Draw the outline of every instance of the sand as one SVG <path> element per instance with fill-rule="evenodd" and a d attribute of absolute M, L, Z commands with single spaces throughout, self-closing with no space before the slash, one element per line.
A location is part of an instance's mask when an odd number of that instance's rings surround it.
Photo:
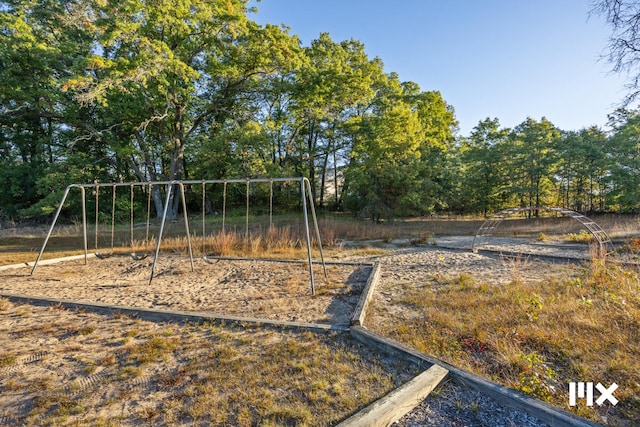
<path fill-rule="evenodd" d="M 203 312 L 209 314 L 308 323 L 347 325 L 371 270 L 371 265 L 326 265 L 327 278 L 321 265 L 314 263 L 315 290 L 317 295 L 312 295 L 308 264 L 271 261 L 245 260 L 214 260 L 212 264 L 195 257 L 193 271 L 188 257 L 162 255 L 158 259 L 153 279 L 150 284 L 152 257 L 138 262 L 127 256 L 115 256 L 105 259 L 90 259 L 85 266 L 83 259 L 48 265 L 39 265 L 33 275 L 28 267 L 0 272 L 0 293 L 71 300 L 79 302 L 176 311 Z"/>

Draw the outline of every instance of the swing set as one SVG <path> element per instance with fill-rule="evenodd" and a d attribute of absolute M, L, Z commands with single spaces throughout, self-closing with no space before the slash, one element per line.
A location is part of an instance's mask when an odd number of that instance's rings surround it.
<path fill-rule="evenodd" d="M 99 224 L 99 198 L 100 184 L 96 184 L 95 191 L 95 219 L 94 244 L 95 256 L 100 259 L 106 259 L 114 255 L 115 228 L 116 200 L 116 190 L 118 185 L 114 184 L 108 185 L 112 187 L 111 224 L 110 241 L 111 243 L 109 252 L 100 252 L 98 248 Z M 135 260 L 143 260 L 148 256 L 147 247 L 149 239 L 150 223 L 151 184 L 148 185 L 147 192 L 147 209 L 145 243 L 145 253 L 139 254 L 134 251 L 134 190 L 135 184 L 129 184 L 130 190 L 130 237 L 131 257 Z"/>
<path fill-rule="evenodd" d="M 194 270 L 194 259 L 185 192 L 185 185 L 202 185 L 202 214 L 202 260 L 209 264 L 217 263 L 206 252 L 206 195 L 208 185 L 223 185 L 222 207 L 222 232 L 225 232 L 227 208 L 227 190 L 229 184 L 245 184 L 245 237 L 249 238 L 250 185 L 256 183 L 269 183 L 269 227 L 273 226 L 274 183 L 298 182 L 300 186 L 300 193 L 312 295 L 315 295 L 315 287 L 308 210 L 310 210 L 325 277 L 327 276 L 326 268 L 310 183 L 307 178 L 255 178 L 249 179 L 169 181 L 119 183 L 101 184 L 74 184 L 67 186 L 36 260 L 31 271 L 33 275 L 43 254 L 71 190 L 80 189 L 82 209 L 82 221 L 84 252 L 84 261 L 87 265 L 89 255 L 86 195 L 87 189 L 92 190 L 95 196 L 94 255 L 100 259 L 106 259 L 114 255 L 115 249 L 117 188 L 122 187 L 129 187 L 129 234 L 130 256 L 135 260 L 142 260 L 153 254 L 150 248 L 151 196 L 154 186 L 165 187 L 166 195 L 150 274 L 149 285 L 153 280 L 169 209 L 175 191 L 179 191 L 191 269 Z M 146 206 L 145 237 L 141 254 L 135 250 L 134 227 L 135 190 L 138 186 L 146 193 Z M 100 220 L 100 189 L 111 187 L 110 246 L 108 250 L 99 248 Z"/>

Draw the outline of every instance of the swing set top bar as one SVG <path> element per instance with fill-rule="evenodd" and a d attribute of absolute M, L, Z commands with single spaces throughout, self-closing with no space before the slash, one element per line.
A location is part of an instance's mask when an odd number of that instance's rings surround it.
<path fill-rule="evenodd" d="M 199 180 L 175 180 L 140 182 L 94 183 L 88 184 L 72 184 L 67 186 L 37 258 L 31 271 L 32 276 L 42 256 L 71 188 L 79 188 L 81 189 L 85 263 L 87 263 L 88 250 L 87 239 L 86 204 L 86 197 L 85 190 L 89 188 L 110 187 L 114 188 L 119 187 L 150 186 L 167 185 L 167 195 L 152 268 L 149 283 L 150 285 L 154 275 L 155 267 L 159 253 L 163 230 L 166 219 L 171 189 L 176 184 L 180 189 L 180 195 L 182 199 L 187 237 L 189 241 L 189 251 L 191 263 L 193 270 L 193 257 L 191 248 L 189 227 L 184 196 L 184 185 L 195 185 L 241 183 L 262 183 L 285 182 L 299 182 L 300 186 L 306 237 L 312 295 L 315 295 L 315 283 L 313 271 L 313 263 L 311 253 L 311 242 L 308 219 L 307 206 L 307 196 L 309 199 L 309 203 L 325 275 L 327 274 L 315 210 L 313 202 L 310 181 L 305 177 L 297 177 L 293 178 L 255 178 L 233 179 Z"/>
<path fill-rule="evenodd" d="M 237 183 L 258 183 L 281 182 L 290 182 L 303 181 L 308 182 L 308 178 L 304 177 L 297 177 L 293 178 L 255 178 L 233 179 L 196 180 L 177 180 L 138 182 L 97 183 L 85 184 L 71 184 L 66 188 L 88 188 L 105 187 L 138 186 L 161 185 L 171 185 L 212 184 Z"/>

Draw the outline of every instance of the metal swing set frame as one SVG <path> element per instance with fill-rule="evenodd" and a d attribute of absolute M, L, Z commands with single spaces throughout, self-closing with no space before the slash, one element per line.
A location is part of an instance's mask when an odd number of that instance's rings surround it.
<path fill-rule="evenodd" d="M 270 188 L 269 215 L 269 222 L 271 227 L 273 216 L 273 183 L 299 182 L 300 187 L 302 210 L 305 232 L 310 281 L 312 294 L 315 295 L 315 286 L 308 210 L 310 210 L 325 277 L 327 275 L 318 223 L 314 205 L 310 181 L 302 176 L 297 178 L 258 178 L 211 180 L 182 180 L 93 184 L 70 184 L 65 190 L 31 272 L 33 276 L 44 252 L 63 208 L 71 191 L 76 188 L 80 190 L 82 209 L 82 220 L 84 255 L 84 264 L 88 263 L 89 250 L 88 245 L 88 231 L 86 203 L 87 199 L 86 195 L 87 189 L 95 191 L 95 237 L 94 248 L 96 257 L 102 259 L 108 258 L 114 254 L 115 217 L 116 193 L 118 187 L 130 187 L 130 233 L 131 257 L 135 260 L 141 260 L 150 255 L 148 249 L 150 216 L 151 204 L 151 191 L 154 186 L 166 186 L 166 196 L 151 269 L 149 285 L 153 280 L 162 242 L 162 238 L 168 214 L 168 209 L 176 188 L 178 189 L 181 203 L 190 262 L 192 271 L 194 270 L 194 260 L 185 194 L 185 185 L 202 185 L 203 198 L 202 203 L 202 225 L 203 241 L 205 234 L 205 198 L 207 185 L 223 184 L 223 203 L 222 230 L 225 231 L 227 184 L 246 183 L 246 208 L 245 231 L 247 237 L 249 233 L 249 218 L 250 202 L 249 191 L 251 183 L 269 183 Z M 147 206 L 145 248 L 145 252 L 141 254 L 134 252 L 134 187 L 147 187 Z M 100 188 L 112 188 L 111 225 L 111 248 L 109 252 L 102 252 L 98 251 L 99 213 L 99 196 Z M 203 251 L 203 260 L 208 263 L 213 263 Z"/>

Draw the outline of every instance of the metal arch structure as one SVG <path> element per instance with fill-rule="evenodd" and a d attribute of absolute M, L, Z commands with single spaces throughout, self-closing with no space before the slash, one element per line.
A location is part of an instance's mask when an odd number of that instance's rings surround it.
<path fill-rule="evenodd" d="M 166 198 L 151 270 L 149 282 L 150 285 L 153 279 L 157 260 L 159 256 L 162 238 L 172 193 L 176 187 L 181 199 L 190 261 L 192 270 L 194 269 L 193 255 L 185 197 L 185 185 L 223 184 L 226 192 L 227 184 L 240 183 L 246 183 L 247 187 L 252 183 L 270 183 L 270 187 L 275 182 L 298 182 L 300 186 L 302 211 L 304 223 L 310 279 L 312 295 L 315 295 L 315 285 L 311 245 L 311 233 L 309 227 L 309 217 L 308 210 L 310 210 L 325 277 L 327 276 L 326 267 L 312 193 L 311 185 L 308 179 L 303 177 L 295 178 L 257 178 L 214 180 L 180 180 L 145 182 L 134 182 L 91 184 L 70 184 L 65 190 L 50 227 L 31 271 L 31 275 L 33 275 L 44 252 L 64 205 L 72 189 L 80 189 L 82 209 L 82 221 L 84 249 L 84 263 L 88 263 L 88 235 L 86 201 L 86 189 L 98 189 L 102 187 L 112 187 L 114 192 L 116 187 L 139 187 L 166 186 Z"/>
<path fill-rule="evenodd" d="M 547 211 L 560 213 L 564 216 L 572 218 L 584 226 L 589 233 L 593 235 L 599 245 L 600 250 L 602 254 L 608 254 L 614 251 L 613 243 L 608 235 L 595 221 L 580 213 L 569 209 L 553 207 L 524 207 L 518 208 L 505 209 L 494 214 L 485 221 L 475 234 L 472 246 L 472 252 L 477 253 L 477 244 L 480 238 L 484 237 L 489 238 L 492 236 L 494 230 L 499 226 L 501 222 L 517 213 L 535 211 Z"/>

